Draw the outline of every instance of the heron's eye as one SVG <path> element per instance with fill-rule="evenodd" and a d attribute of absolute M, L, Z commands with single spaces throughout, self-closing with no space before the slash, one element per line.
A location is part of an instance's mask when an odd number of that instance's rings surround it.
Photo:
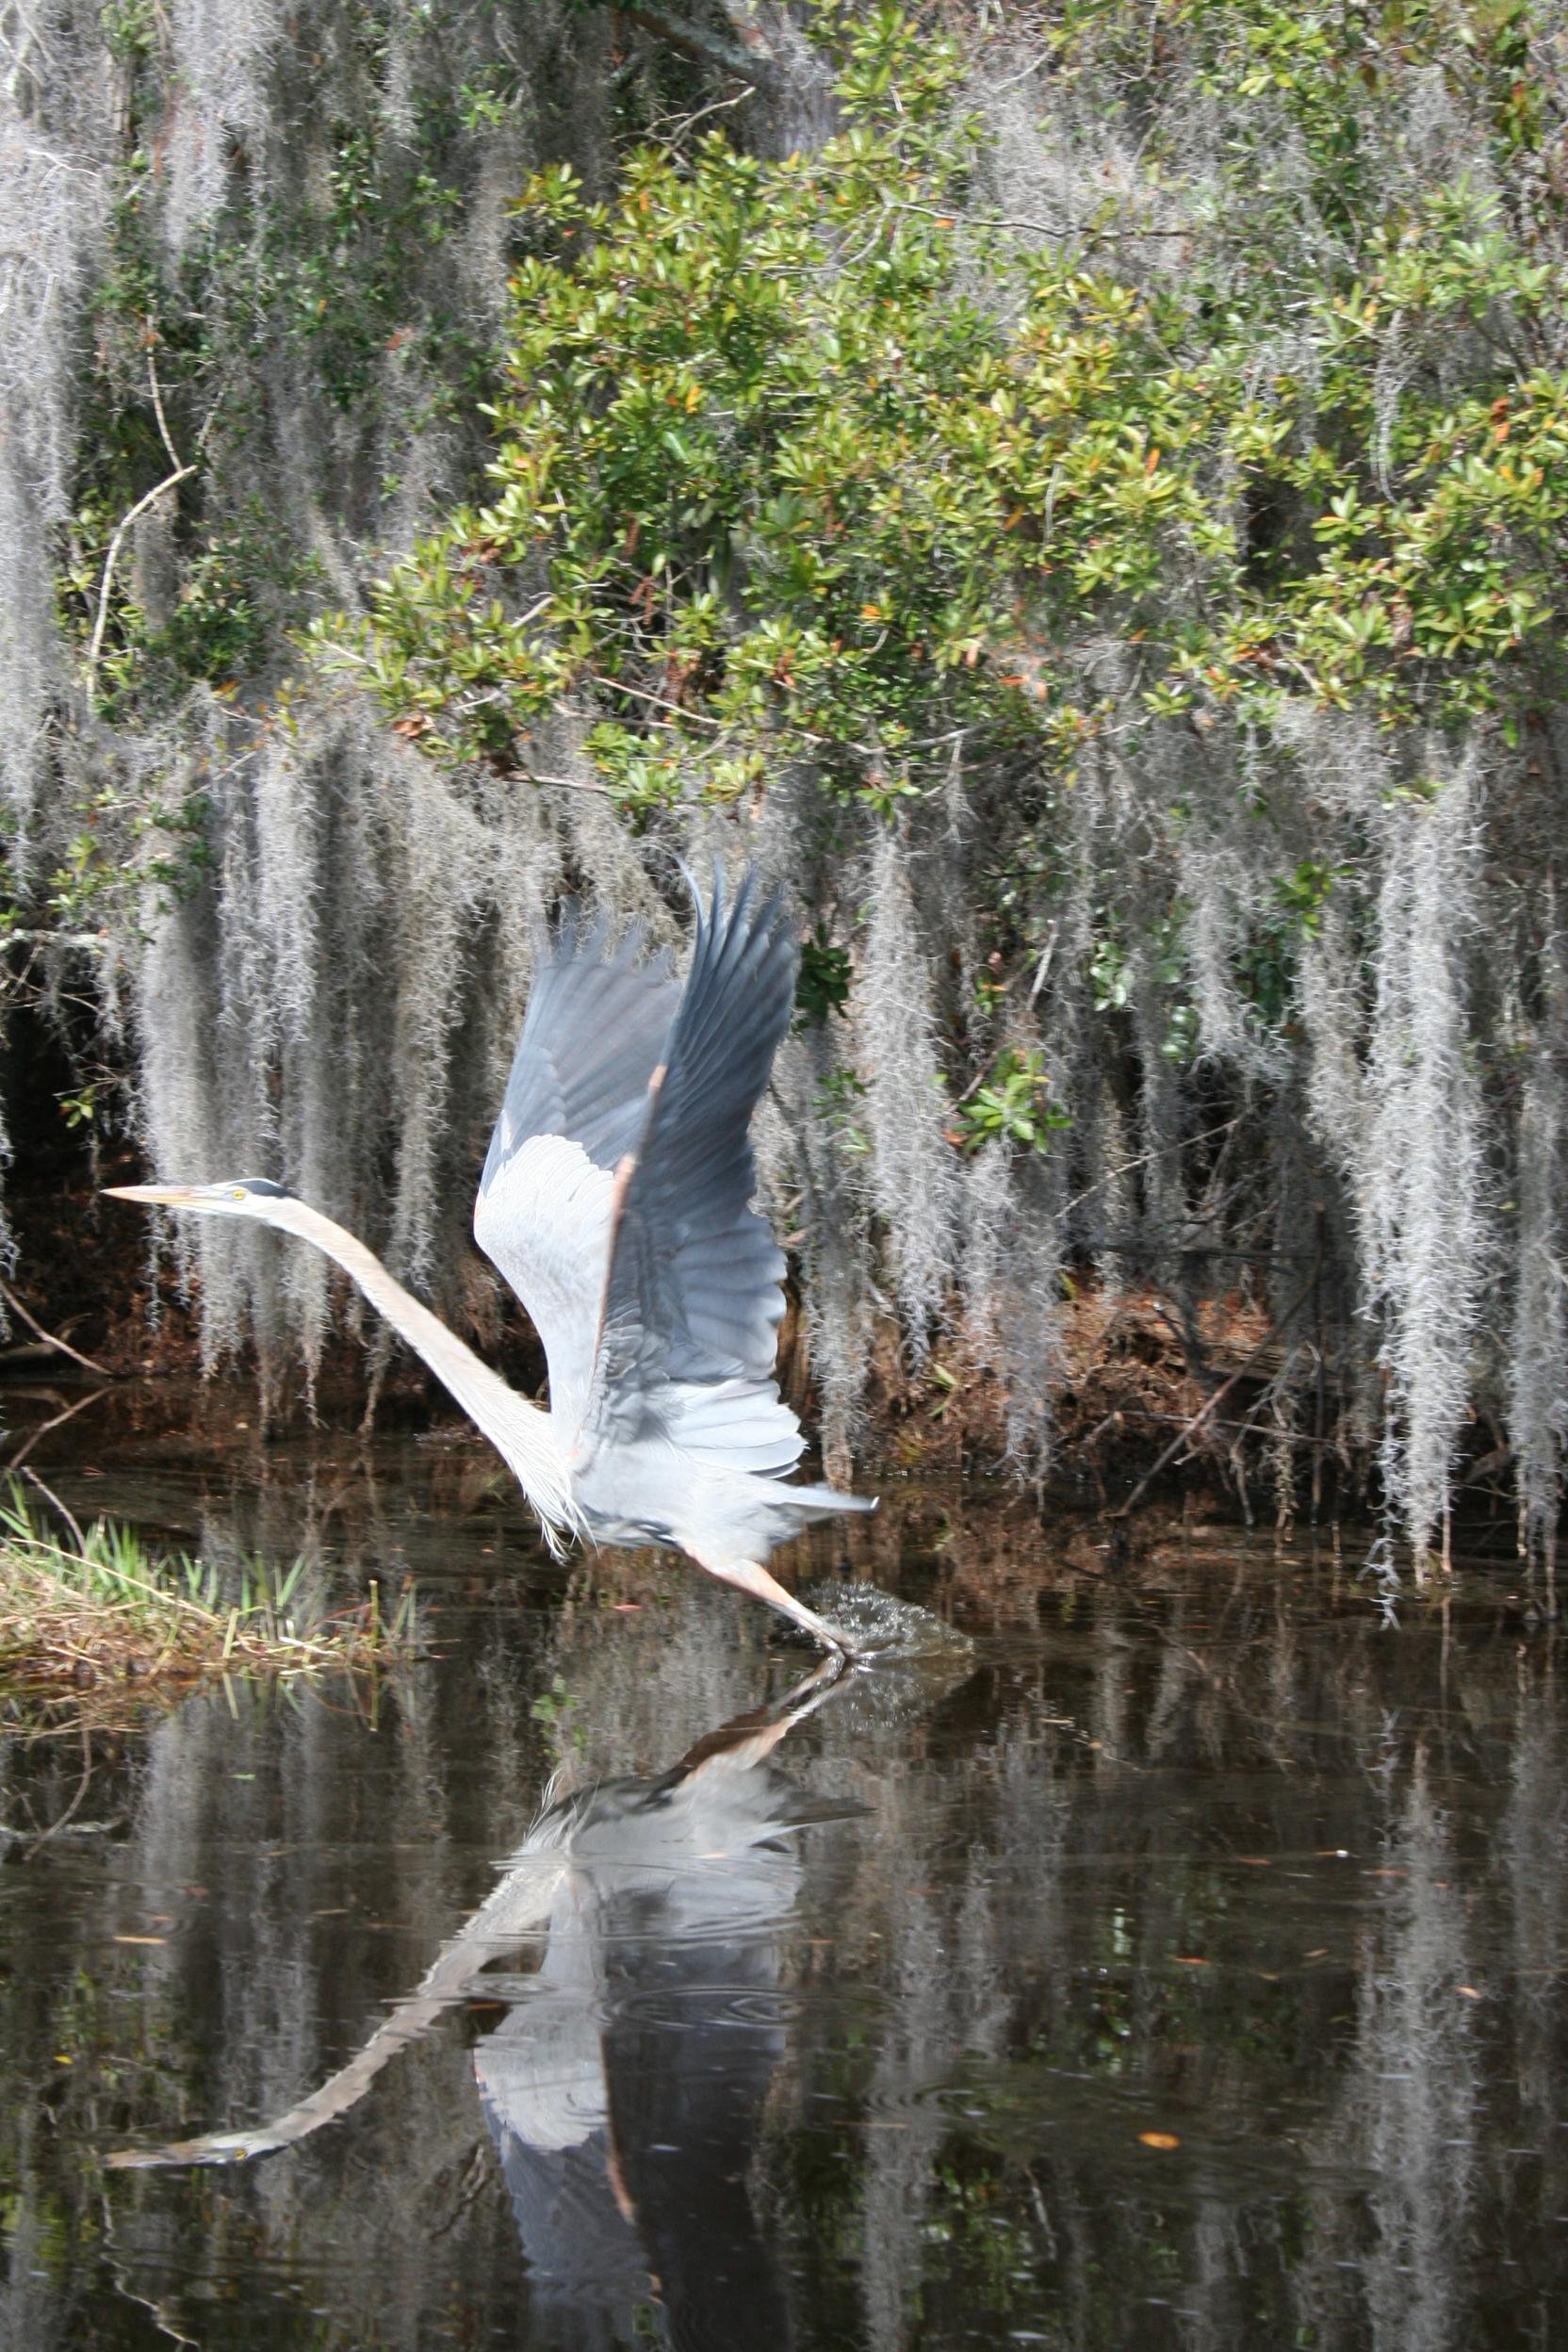
<path fill-rule="evenodd" d="M 231 1189 L 231 1198 L 236 1200 L 244 1200 L 247 1197 L 244 1186 L 236 1186 Z"/>

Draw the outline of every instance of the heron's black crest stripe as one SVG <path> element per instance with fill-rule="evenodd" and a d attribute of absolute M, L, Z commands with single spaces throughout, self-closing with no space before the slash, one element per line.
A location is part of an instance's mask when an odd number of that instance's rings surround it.
<path fill-rule="evenodd" d="M 248 1193 L 266 1198 L 293 1198 L 289 1187 L 268 1179 L 256 1177 L 248 1177 L 237 1180 L 238 1184 Z"/>

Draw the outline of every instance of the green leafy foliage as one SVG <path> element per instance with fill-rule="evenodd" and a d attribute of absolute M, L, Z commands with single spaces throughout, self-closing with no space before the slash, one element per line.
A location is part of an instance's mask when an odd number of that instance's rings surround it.
<path fill-rule="evenodd" d="M 795 998 L 797 1009 L 804 1021 L 822 1021 L 830 1014 L 842 1011 L 848 1001 L 851 983 L 851 959 L 848 950 L 830 941 L 825 923 L 821 920 L 802 945 Z"/>
<path fill-rule="evenodd" d="M 584 1728 L 579 1717 L 579 1702 L 560 1674 L 555 1674 L 548 1690 L 535 1697 L 530 1710 L 532 1719 L 541 1725 L 552 1748 L 558 1767 L 583 1751 L 586 1740 Z"/>
<path fill-rule="evenodd" d="M 463 510 L 377 587 L 369 625 L 326 624 L 320 634 L 434 755 L 528 771 L 530 732 L 551 712 L 579 713 L 597 776 L 629 809 L 744 796 L 783 759 L 808 762 L 826 791 L 886 814 L 965 760 L 1025 753 L 1061 772 L 1111 714 L 1055 651 L 1086 625 L 1112 629 L 1136 661 L 1149 716 L 1268 725 L 1287 695 L 1402 721 L 1517 710 L 1538 691 L 1562 610 L 1561 536 L 1568 511 L 1568 380 L 1552 362 L 1553 274 L 1478 176 L 1384 207 L 1358 164 L 1359 126 L 1380 94 L 1359 36 L 1261 0 L 1228 8 L 1178 0 L 1154 11 L 1205 90 L 1244 105 L 1230 144 L 1234 203 L 1188 227 L 1183 272 L 1158 281 L 1106 259 L 1138 236 L 1110 225 L 1033 249 L 986 223 L 972 195 L 981 137 L 961 112 L 958 56 L 894 8 L 827 13 L 840 56 L 843 131 L 817 154 L 764 164 L 712 134 L 688 157 L 641 152 L 612 204 L 593 205 L 565 166 L 539 175 L 520 206 L 531 250 L 514 279 L 514 323 L 488 504 Z M 1346 236 L 1281 267 L 1282 205 L 1261 167 L 1261 109 L 1282 108 L 1335 197 Z M 1494 13 L 1451 8 L 1405 11 L 1405 45 L 1471 28 L 1466 72 L 1511 55 Z M 1116 35 L 1117 11 L 1070 9 L 1058 42 L 1070 70 Z M 1500 94 L 1502 141 L 1523 134 Z M 1001 299 L 976 300 L 977 264 Z"/>
<path fill-rule="evenodd" d="M 995 570 L 1007 515 L 986 475 L 1004 420 L 988 404 L 1005 339 L 998 324 L 958 295 L 954 216 L 972 157 L 973 133 L 948 119 L 960 67 L 951 43 L 923 41 L 894 10 L 840 22 L 847 131 L 818 155 L 768 166 L 707 138 L 688 164 L 657 150 L 634 157 L 614 205 L 591 207 L 564 167 L 538 177 L 522 208 L 535 249 L 516 274 L 508 395 L 497 407 L 496 499 L 460 514 L 377 590 L 371 628 L 322 630 L 340 659 L 364 668 L 390 709 L 434 753 L 526 767 L 530 729 L 559 709 L 592 718 L 588 754 L 618 801 L 642 811 L 694 795 L 730 801 L 791 756 L 809 760 L 829 791 L 884 813 L 930 786 L 966 727 L 1017 734 L 1017 695 L 980 657 L 1005 621 L 1006 582 Z"/>
<path fill-rule="evenodd" d="M 815 1111 L 845 1157 L 851 1160 L 865 1159 L 871 1152 L 872 1143 L 858 1109 L 869 1091 L 864 1081 L 847 1066 L 835 1066 L 817 1090 Z"/>
<path fill-rule="evenodd" d="M 1010 1049 L 998 1057 L 986 1082 L 956 1106 L 955 1117 L 957 1137 L 966 1152 L 973 1152 L 991 1141 L 1008 1140 L 1037 1151 L 1047 1150 L 1052 1133 L 1072 1125 L 1070 1114 L 1051 1097 L 1049 1078 L 1041 1053 Z"/>

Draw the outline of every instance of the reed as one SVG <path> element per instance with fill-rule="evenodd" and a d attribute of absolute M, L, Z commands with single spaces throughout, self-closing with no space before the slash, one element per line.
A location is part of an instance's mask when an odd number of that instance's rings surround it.
<path fill-rule="evenodd" d="M 0 1687 L 74 1686 L 86 1690 L 106 1681 L 178 1682 L 233 1671 L 289 1677 L 331 1668 L 371 1668 L 405 1659 L 417 1644 L 416 1609 L 413 1582 L 405 1582 L 394 1610 L 385 1610 L 378 1588 L 357 1607 L 330 1611 L 312 1607 L 302 1560 L 283 1569 L 259 1560 L 224 1567 L 180 1553 L 154 1553 L 134 1529 L 101 1519 L 64 1537 L 38 1516 L 14 1479 L 0 1502 Z"/>

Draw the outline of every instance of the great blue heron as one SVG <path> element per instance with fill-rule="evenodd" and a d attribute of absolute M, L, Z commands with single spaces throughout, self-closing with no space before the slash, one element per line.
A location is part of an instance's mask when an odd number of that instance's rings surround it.
<path fill-rule="evenodd" d="M 344 1229 L 277 1184 L 253 1177 L 209 1184 L 113 1186 L 111 1196 L 203 1215 L 247 1218 L 308 1239 L 338 1264 L 442 1381 L 511 1467 L 553 1545 L 573 1532 L 610 1545 L 676 1545 L 710 1573 L 768 1603 L 832 1649 L 851 1656 L 854 1643 L 789 1593 L 763 1565 L 774 1547 L 806 1524 L 873 1504 L 822 1486 L 784 1484 L 805 1442 L 773 1379 L 785 1261 L 751 1200 L 756 1180 L 748 1125 L 791 1013 L 797 950 L 778 893 L 764 895 L 750 869 L 730 901 L 717 874 L 709 907 L 697 904 L 694 947 L 683 987 L 664 957 L 646 958 L 636 928 L 612 948 L 607 925 L 566 920 L 539 969 L 476 1200 L 475 1236 L 517 1295 L 544 1342 L 550 1379 L 547 1413 L 521 1398 Z"/>

